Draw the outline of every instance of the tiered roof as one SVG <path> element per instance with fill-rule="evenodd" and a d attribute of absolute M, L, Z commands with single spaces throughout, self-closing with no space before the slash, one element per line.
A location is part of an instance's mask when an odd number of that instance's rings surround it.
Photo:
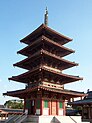
<path fill-rule="evenodd" d="M 48 45 L 53 51 L 52 52 L 55 50 L 57 52 L 58 52 L 61 57 L 68 55 L 75 52 L 75 51 L 65 47 L 62 45 L 54 41 L 52 40 L 54 39 L 50 39 L 43 35 L 42 36 L 38 37 L 40 38 L 34 39 L 33 40 L 28 46 L 17 52 L 17 53 L 27 56 L 31 55 L 29 54 L 33 52 L 32 51 L 36 48 L 34 47 L 40 48 L 43 44 L 44 42 L 45 48 L 44 46 L 45 50 Z"/>
<path fill-rule="evenodd" d="M 45 64 L 47 63 L 50 64 L 50 61 L 51 63 L 53 59 L 54 61 L 54 63 L 58 65 L 56 66 L 60 68 L 59 69 L 63 70 L 74 66 L 77 66 L 78 64 L 74 62 L 71 62 L 60 57 L 56 55 L 52 55 L 54 54 L 47 52 L 49 51 L 43 50 L 41 50 L 37 52 L 25 59 L 19 62 L 18 62 L 15 64 L 13 65 L 15 66 L 30 70 L 30 68 L 31 70 L 33 65 L 32 62 L 33 64 L 36 60 L 36 64 L 40 66 L 40 65 L 42 61 L 42 58 L 44 63 L 42 64 L 46 63 Z"/>
<path fill-rule="evenodd" d="M 7 92 L 6 95 L 15 96 L 16 96 L 20 97 L 19 93 L 25 93 L 30 92 L 30 93 L 36 89 L 36 90 L 40 88 L 41 89 L 51 91 L 53 91 L 57 93 L 62 93 L 74 96 L 83 96 L 84 94 L 85 93 L 80 93 L 63 89 L 50 87 L 52 86 L 45 87 L 45 86 L 41 84 L 45 82 L 50 83 L 52 83 L 58 85 L 62 85 L 73 82 L 78 81 L 83 79 L 82 77 L 69 75 L 62 73 L 62 69 L 63 70 L 79 65 L 77 63 L 66 60 L 61 57 L 63 57 L 70 54 L 75 52 L 75 51 L 70 49 L 63 46 L 64 44 L 69 42 L 73 40 L 55 31 L 43 24 L 41 26 L 37 28 L 37 29 L 27 36 L 20 41 L 28 45 L 28 46 L 17 52 L 18 53 L 27 56 L 27 58 L 13 65 L 19 67 L 29 70 L 26 72 L 17 76 L 13 76 L 10 78 L 8 79 L 11 80 L 16 81 L 28 84 L 30 84 L 30 83 L 34 85 L 34 87 L 31 86 L 31 88 L 15 91 L 11 92 Z M 23 96 L 22 94 L 21 96 Z"/>
<path fill-rule="evenodd" d="M 79 77 L 80 76 L 74 76 L 65 74 L 58 72 L 53 71 L 55 70 L 51 70 L 45 67 L 40 67 L 36 68 L 27 72 L 17 76 L 14 76 L 11 78 L 8 79 L 10 80 L 26 83 L 31 83 L 29 82 L 34 81 L 32 80 L 37 78 L 37 80 L 40 79 L 39 76 L 42 77 L 46 77 L 44 76 L 48 77 L 48 81 L 49 79 L 49 75 L 50 77 L 50 78 L 57 79 L 57 82 L 59 79 L 60 83 L 60 84 L 64 84 L 76 81 L 84 79 Z"/>

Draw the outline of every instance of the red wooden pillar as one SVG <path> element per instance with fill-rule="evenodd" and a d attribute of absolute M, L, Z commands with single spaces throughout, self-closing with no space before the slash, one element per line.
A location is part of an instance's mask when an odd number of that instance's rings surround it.
<path fill-rule="evenodd" d="M 43 113 L 43 101 L 44 100 L 40 99 L 40 104 L 41 102 L 40 109 L 40 115 L 44 114 Z"/>
<path fill-rule="evenodd" d="M 66 115 L 66 112 L 65 101 L 63 101 L 63 115 Z"/>
<path fill-rule="evenodd" d="M 43 115 L 44 104 L 44 100 L 42 98 L 41 105 L 41 115 Z"/>
<path fill-rule="evenodd" d="M 56 99 L 56 115 L 58 115 L 58 101 Z"/>
<path fill-rule="evenodd" d="M 51 112 L 50 110 L 52 116 L 52 99 L 51 101 Z"/>
<path fill-rule="evenodd" d="M 47 100 L 49 101 L 49 107 L 48 105 L 49 109 L 49 115 L 51 115 L 51 100 Z"/>

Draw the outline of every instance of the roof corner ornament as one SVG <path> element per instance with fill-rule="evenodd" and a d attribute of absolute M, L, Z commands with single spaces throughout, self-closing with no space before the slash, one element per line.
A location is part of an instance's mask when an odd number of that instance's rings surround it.
<path fill-rule="evenodd" d="M 44 18 L 44 23 L 47 27 L 48 25 L 48 11 L 46 6 L 46 8 Z"/>

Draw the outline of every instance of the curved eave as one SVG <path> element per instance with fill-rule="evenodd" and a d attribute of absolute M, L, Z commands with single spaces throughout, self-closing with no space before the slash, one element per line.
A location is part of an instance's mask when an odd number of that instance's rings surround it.
<path fill-rule="evenodd" d="M 29 54 L 26 53 L 29 49 L 35 46 L 37 46 L 37 44 L 41 43 L 42 39 L 42 36 L 36 40 L 26 47 L 16 53 L 28 56 Z"/>
<path fill-rule="evenodd" d="M 67 104 L 72 105 L 77 105 L 78 106 L 83 105 L 87 105 L 92 104 L 92 99 L 82 99 L 84 100 L 73 101 L 75 102 L 70 102 Z M 86 93 L 85 96 L 87 95 Z"/>
<path fill-rule="evenodd" d="M 65 56 L 75 52 L 74 50 L 67 48 L 59 44 L 59 43 L 53 41 L 54 41 L 44 36 L 42 36 L 30 44 L 30 45 L 17 52 L 18 54 L 21 54 L 26 56 L 29 56 L 29 53 L 28 52 L 30 49 L 32 49 L 35 45 L 37 48 L 38 44 L 42 43 L 43 42 L 43 43 L 48 43 L 49 45 L 52 45 L 52 46 L 57 48 L 57 50 L 59 49 L 59 50 L 64 51 L 62 52 L 62 57 Z M 63 53 L 64 52 L 64 53 Z"/>
<path fill-rule="evenodd" d="M 62 62 L 60 63 L 65 63 L 67 66 L 67 64 L 71 66 L 69 67 L 78 66 L 78 63 L 72 62 L 64 59 L 58 56 L 48 52 L 49 51 L 42 50 L 42 53 L 48 56 L 48 57 L 52 57 L 52 59 L 56 59 L 60 61 Z M 64 65 L 64 67 L 65 67 L 65 66 Z M 66 68 L 67 68 L 67 67 L 66 66 Z"/>
<path fill-rule="evenodd" d="M 56 77 L 60 79 L 61 80 L 61 84 L 65 84 L 77 81 L 82 80 L 84 79 L 78 76 L 75 76 L 69 75 L 54 71 L 55 70 L 50 70 L 46 68 L 42 67 L 38 68 L 40 67 L 36 68 L 32 70 L 17 76 L 14 76 L 11 78 L 8 79 L 11 80 L 16 81 L 24 83 L 29 83 L 31 79 L 34 75 L 38 75 L 38 74 L 42 75 L 43 72 L 47 73 L 49 76 L 50 74 L 53 75 L 53 77 Z"/>
<path fill-rule="evenodd" d="M 27 58 L 21 61 L 14 64 L 12 65 L 15 66 L 20 67 L 26 69 L 28 69 L 22 64 L 24 64 L 30 61 L 31 59 L 31 63 L 34 59 L 34 61 L 41 55 L 41 51 L 39 51 L 37 52 L 30 57 Z"/>
<path fill-rule="evenodd" d="M 44 36 L 42 36 L 44 40 L 42 41 L 49 43 L 51 44 L 49 45 L 53 44 L 53 45 L 58 47 L 64 50 L 65 51 L 67 51 L 71 53 L 74 53 L 75 51 L 66 47 L 65 47 L 62 45 L 61 45 L 58 43 Z"/>
<path fill-rule="evenodd" d="M 84 92 L 80 92 L 69 90 L 64 89 L 64 90 L 57 89 L 53 89 L 48 87 L 47 87 L 40 86 L 36 87 L 25 89 L 13 91 L 7 92 L 2 94 L 4 95 L 11 96 L 15 97 L 24 98 L 28 96 L 30 96 L 31 92 L 36 91 L 38 91 L 38 89 L 45 90 L 51 92 L 53 92 L 63 94 L 67 96 L 68 96 L 72 97 L 70 96 L 75 97 L 81 97 L 85 96 L 85 93 Z"/>
<path fill-rule="evenodd" d="M 63 59 L 48 52 L 44 50 L 40 50 L 42 51 L 39 51 L 30 57 L 27 58 L 19 62 L 18 62 L 15 64 L 13 65 L 15 66 L 30 70 L 30 66 L 29 68 L 30 64 L 31 64 L 36 61 L 36 58 L 37 60 L 39 56 L 41 59 L 42 56 L 47 57 L 48 57 L 48 59 L 56 60 L 58 64 L 62 64 L 61 70 L 63 70 L 74 66 L 78 66 L 78 64 L 74 62 L 71 62 L 67 60 Z M 26 65 L 26 63 L 27 63 L 27 64 Z"/>
<path fill-rule="evenodd" d="M 62 42 L 64 43 L 62 44 L 67 43 L 70 41 L 72 41 L 72 39 L 59 33 L 52 29 L 48 27 L 44 24 L 42 24 L 42 25 L 37 28 L 37 29 L 27 36 L 21 40 L 19 41 L 27 44 L 31 44 L 30 43 L 29 39 L 32 38 L 33 38 L 33 36 L 38 34 L 39 33 L 44 30 L 51 34 L 53 37 L 57 37 L 59 40 L 64 39 L 65 39 L 65 42 Z"/>

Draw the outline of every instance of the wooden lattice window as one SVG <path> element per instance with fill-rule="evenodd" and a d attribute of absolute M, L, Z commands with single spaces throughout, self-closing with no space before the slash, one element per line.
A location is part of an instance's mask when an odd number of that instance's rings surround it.
<path fill-rule="evenodd" d="M 63 108 L 63 103 L 61 102 L 59 102 L 59 108 Z"/>
<path fill-rule="evenodd" d="M 48 100 L 44 100 L 44 108 L 48 108 Z"/>
<path fill-rule="evenodd" d="M 37 100 L 36 104 L 36 108 L 39 109 L 40 109 L 40 107 L 41 101 L 39 100 Z"/>

